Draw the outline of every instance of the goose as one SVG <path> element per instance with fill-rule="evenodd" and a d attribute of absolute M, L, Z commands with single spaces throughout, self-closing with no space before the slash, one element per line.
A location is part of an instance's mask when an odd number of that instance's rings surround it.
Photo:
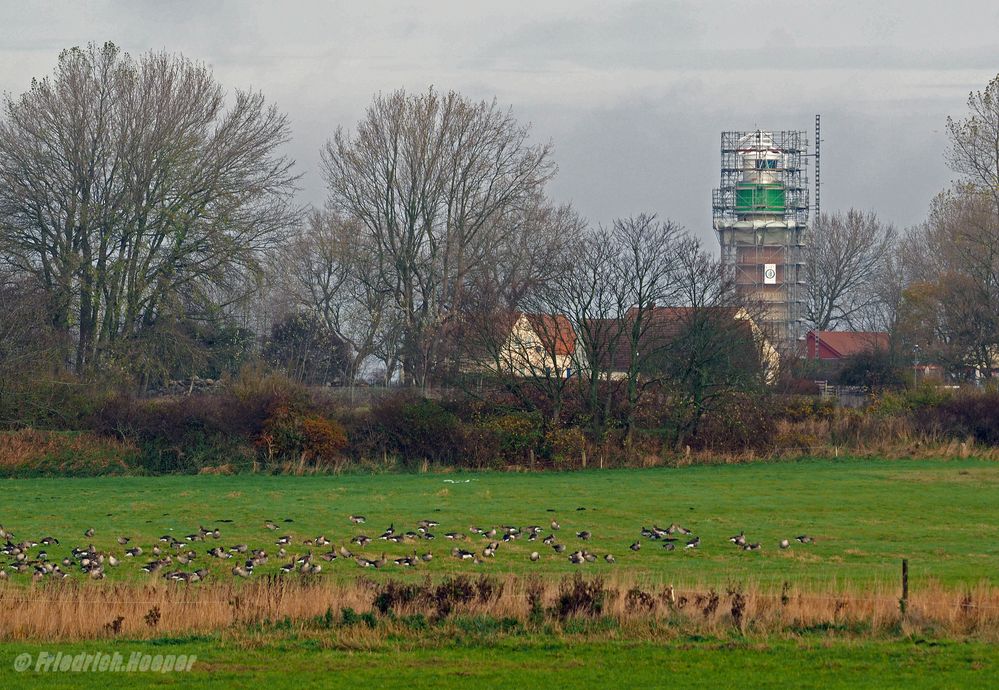
<path fill-rule="evenodd" d="M 284 574 L 290 573 L 295 570 L 297 566 L 296 562 L 293 559 L 290 563 L 285 564 L 280 567 L 280 572 Z"/>
<path fill-rule="evenodd" d="M 473 525 L 469 527 L 469 532 L 473 534 L 484 534 L 486 530 L 483 529 Z"/>
<path fill-rule="evenodd" d="M 129 543 L 130 539 L 130 537 L 124 536 L 119 536 L 115 539 L 119 545 L 125 545 Z"/>
<path fill-rule="evenodd" d="M 597 556 L 585 550 L 583 550 L 582 554 L 584 558 L 587 562 L 594 562 L 597 560 Z"/>
<path fill-rule="evenodd" d="M 782 549 L 786 549 L 790 547 L 790 542 L 787 538 L 783 539 L 779 542 L 779 548 Z"/>
<path fill-rule="evenodd" d="M 338 550 L 340 556 L 344 558 L 349 559 L 353 558 L 353 554 L 347 549 L 341 545 Z"/>
<path fill-rule="evenodd" d="M 357 543 L 362 549 L 364 546 L 372 541 L 368 536 L 362 534 L 356 536 L 351 539 L 351 543 Z"/>
<path fill-rule="evenodd" d="M 465 538 L 464 534 L 453 532 L 449 532 L 445 534 L 446 538 L 453 540 L 464 540 Z"/>
<path fill-rule="evenodd" d="M 320 573 L 322 570 L 322 565 L 317 563 L 310 563 L 302 566 L 301 571 L 304 574 L 310 574 L 312 575 Z"/>
<path fill-rule="evenodd" d="M 801 535 L 794 538 L 798 541 L 803 544 L 814 543 L 814 538 L 810 536 L 806 535 Z"/>
<path fill-rule="evenodd" d="M 535 551 L 530 554 L 530 560 L 533 562 L 537 562 L 540 558 L 540 554 L 536 551 Z"/>
<path fill-rule="evenodd" d="M 738 546 L 743 546 L 746 542 L 744 532 L 740 530 L 740 533 L 729 538 L 729 541 Z"/>
<path fill-rule="evenodd" d="M 576 551 L 569 555 L 568 559 L 571 563 L 576 564 L 581 564 L 585 562 L 585 560 L 582 551 Z"/>
<path fill-rule="evenodd" d="M 276 554 L 279 558 L 284 558 L 287 554 L 286 550 L 283 546 L 278 549 L 278 550 Z"/>
<path fill-rule="evenodd" d="M 113 567 L 119 565 L 120 561 L 118 558 L 113 555 L 109 555 L 107 561 L 108 564 Z M 68 565 L 68 563 L 64 563 L 64 565 Z"/>
<path fill-rule="evenodd" d="M 248 544 L 238 544 L 230 548 L 229 551 L 233 553 L 238 553 L 242 554 L 248 551 Z"/>
<path fill-rule="evenodd" d="M 420 520 L 417 524 L 419 528 L 421 528 L 425 530 L 439 525 L 439 522 L 434 520 L 427 520 Z"/>
<path fill-rule="evenodd" d="M 387 540 L 391 538 L 395 533 L 394 526 L 393 522 L 379 537 L 380 539 Z"/>
<path fill-rule="evenodd" d="M 298 564 L 306 564 L 311 562 L 312 556 L 311 550 L 303 556 L 295 558 L 295 562 Z"/>
<path fill-rule="evenodd" d="M 641 543 L 638 541 L 634 541 L 629 547 L 631 550 L 636 552 L 640 550 L 641 548 Z"/>
<path fill-rule="evenodd" d="M 362 567 L 376 567 L 374 560 L 369 559 L 362 557 L 358 557 L 354 560 Z"/>
<path fill-rule="evenodd" d="M 468 551 L 456 547 L 452 549 L 452 556 L 461 560 L 465 560 L 474 559 L 476 556 L 475 552 Z"/>
<path fill-rule="evenodd" d="M 432 540 L 436 538 L 436 536 L 432 533 L 428 531 L 421 533 L 420 537 L 423 539 L 428 540 Z"/>
<path fill-rule="evenodd" d="M 685 535 L 690 535 L 691 531 L 673 522 L 667 529 L 668 534 L 674 534 L 679 533 Z"/>
<path fill-rule="evenodd" d="M 153 555 L 157 556 L 161 555 L 162 551 L 159 546 L 155 545 L 154 545 L 151 551 Z"/>
<path fill-rule="evenodd" d="M 686 549 L 697 548 L 700 543 L 700 538 L 696 536 L 687 542 L 684 548 Z"/>
<path fill-rule="evenodd" d="M 316 546 L 325 546 L 331 544 L 330 540 L 325 537 L 325 534 L 320 536 L 316 537 L 314 541 Z"/>
<path fill-rule="evenodd" d="M 59 540 L 53 537 L 48 536 L 41 539 L 41 544 L 46 546 L 53 545 L 59 545 Z"/>
<path fill-rule="evenodd" d="M 399 566 L 406 567 L 411 567 L 417 565 L 417 559 L 415 555 L 394 559 L 394 563 Z"/>
<path fill-rule="evenodd" d="M 752 551 L 759 550 L 763 547 L 760 543 L 748 543 L 744 545 L 743 544 L 742 548 L 747 551 Z"/>
<path fill-rule="evenodd" d="M 266 529 L 271 530 L 277 530 L 279 526 L 275 523 L 271 521 L 265 521 L 264 525 Z"/>
<path fill-rule="evenodd" d="M 194 533 L 185 535 L 185 539 L 190 542 L 199 541 L 204 541 L 204 534 L 200 533 Z"/>
<path fill-rule="evenodd" d="M 383 552 L 380 558 L 375 560 L 373 563 L 375 568 L 380 568 L 385 566 L 388 562 L 385 553 Z"/>
<path fill-rule="evenodd" d="M 231 569 L 233 575 L 238 577 L 247 578 L 251 576 L 253 570 L 237 565 Z"/>
<path fill-rule="evenodd" d="M 338 557 L 336 551 L 331 551 L 326 553 L 320 554 L 320 558 L 329 562 L 335 561 Z"/>
<path fill-rule="evenodd" d="M 676 546 L 674 542 L 668 541 L 662 544 L 663 549 L 670 552 L 675 550 Z"/>
<path fill-rule="evenodd" d="M 366 522 L 366 517 L 362 515 L 353 515 L 353 514 L 349 516 L 350 523 L 351 522 L 354 524 L 362 524 Z"/>
<path fill-rule="evenodd" d="M 95 532 L 96 531 L 92 528 L 88 528 L 84 533 L 84 537 L 85 536 L 89 538 L 94 536 Z"/>
<path fill-rule="evenodd" d="M 283 535 L 276 540 L 276 545 L 281 546 L 289 545 L 291 541 L 291 535 Z"/>
<path fill-rule="evenodd" d="M 430 552 L 426 552 L 428 553 L 425 553 L 420 556 L 421 560 L 425 562 L 430 562 L 433 558 L 433 554 Z"/>
<path fill-rule="evenodd" d="M 611 554 L 610 555 L 609 553 L 604 556 L 604 560 L 608 563 L 612 564 L 616 562 L 616 561 L 615 557 Z"/>
<path fill-rule="evenodd" d="M 557 553 L 562 553 L 566 550 L 566 546 L 560 543 L 556 543 L 552 545 L 553 550 Z"/>
<path fill-rule="evenodd" d="M 554 535 L 549 534 L 551 535 L 548 535 L 542 540 L 545 545 L 550 545 L 554 543 L 555 539 Z"/>
<path fill-rule="evenodd" d="M 560 529 L 560 525 L 557 521 L 553 519 L 550 524 L 550 528 L 554 531 Z"/>
<path fill-rule="evenodd" d="M 528 541 L 532 541 L 530 542 L 536 541 L 538 537 L 538 533 L 532 531 L 528 533 Z"/>
<path fill-rule="evenodd" d="M 581 531 L 577 532 L 576 536 L 582 540 L 589 540 L 591 536 L 590 532 L 586 530 Z"/>
<path fill-rule="evenodd" d="M 134 557 L 142 554 L 142 550 L 140 546 L 125 550 L 125 555 L 129 557 Z"/>

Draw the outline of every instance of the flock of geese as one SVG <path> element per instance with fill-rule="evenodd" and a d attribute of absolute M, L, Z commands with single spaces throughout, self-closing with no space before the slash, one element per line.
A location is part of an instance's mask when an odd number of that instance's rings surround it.
<path fill-rule="evenodd" d="M 61 542 L 49 535 L 39 540 L 16 540 L 14 533 L 0 526 L 1 554 L 11 559 L 6 568 L 0 568 L 0 580 L 10 579 L 10 573 L 29 574 L 35 582 L 48 578 L 67 578 L 74 570 L 91 579 L 104 579 L 107 570 L 128 561 L 145 561 L 140 569 L 147 573 L 160 575 L 168 580 L 188 583 L 202 581 L 211 573 L 209 568 L 196 566 L 204 561 L 196 544 L 222 540 L 221 529 L 203 527 L 180 538 L 165 533 L 152 547 L 133 546 L 131 537 L 119 536 L 114 540 L 121 548 L 120 555 L 90 545 L 73 547 L 68 555 L 60 560 L 49 557 L 48 550 Z M 230 571 L 234 577 L 248 578 L 272 557 L 281 560 L 280 573 L 316 574 L 322 572 L 322 562 L 351 561 L 364 568 L 382 568 L 391 564 L 406 568 L 429 562 L 435 557 L 426 545 L 438 538 L 434 531 L 440 524 L 435 520 L 419 520 L 414 529 L 400 530 L 392 524 L 379 535 L 355 534 L 348 543 L 362 549 L 381 541 L 412 546 L 412 555 L 390 558 L 384 552 L 377 559 L 355 554 L 345 545 L 337 546 L 323 534 L 297 542 L 289 533 L 275 536 L 273 553 L 242 543 L 226 546 L 219 544 L 201 550 L 213 561 L 234 560 Z M 576 564 L 596 562 L 601 557 L 584 547 L 592 536 L 589 530 L 575 531 L 575 538 L 583 544 L 568 554 L 569 548 L 557 535 L 562 527 L 553 519 L 546 529 L 538 524 L 521 527 L 510 525 L 486 528 L 471 526 L 467 532 L 447 532 L 442 535 L 452 546 L 448 552 L 452 558 L 477 564 L 493 558 L 504 545 L 515 540 L 523 540 L 538 546 L 527 556 L 531 562 L 541 561 L 542 546 Z M 641 527 L 640 536 L 668 551 L 699 549 L 702 540 L 686 528 L 674 523 L 667 527 Z M 762 550 L 762 543 L 749 541 L 742 531 L 727 540 L 746 552 Z M 349 515 L 349 521 L 357 527 L 368 522 L 364 515 Z M 814 537 L 803 534 L 793 538 L 800 544 L 813 544 Z M 278 523 L 267 520 L 262 526 L 273 533 L 281 529 Z M 642 550 L 643 542 L 639 538 L 628 547 L 635 552 Z M 785 550 L 792 546 L 791 539 L 779 540 L 778 549 Z M 617 562 L 612 553 L 604 553 L 601 559 L 610 564 Z M 83 533 L 88 540 L 96 535 L 92 527 Z"/>

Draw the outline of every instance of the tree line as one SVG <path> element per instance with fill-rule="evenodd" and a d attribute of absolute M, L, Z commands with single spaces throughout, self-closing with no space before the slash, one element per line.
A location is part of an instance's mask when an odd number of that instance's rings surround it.
<path fill-rule="evenodd" d="M 327 198 L 322 208 L 305 208 L 295 201 L 300 172 L 282 150 L 292 135 L 287 117 L 257 91 L 226 91 L 205 65 L 162 51 L 132 57 L 111 44 L 64 50 L 52 74 L 33 81 L 25 94 L 4 97 L 0 125 L 0 397 L 32 377 L 68 381 L 113 379 L 146 391 L 172 378 L 217 377 L 259 360 L 305 383 L 348 385 L 365 379 L 427 390 L 440 385 L 482 386 L 484 361 L 506 391 L 524 402 L 541 395 L 557 419 L 568 391 L 586 401 L 594 428 L 609 414 L 612 372 L 625 417 L 640 413 L 642 396 L 666 394 L 671 401 L 686 400 L 695 420 L 718 391 L 766 384 L 760 361 L 745 368 L 745 329 L 723 314 L 753 317 L 762 308 L 741 298 L 713 250 L 670 220 L 643 213 L 593 227 L 570 206 L 554 202 L 546 190 L 556 171 L 551 144 L 534 142 L 529 129 L 496 101 L 475 101 L 454 92 L 378 93 L 356 126 L 336 128 L 320 153 Z M 999 77 L 969 98 L 967 117 L 948 122 L 948 161 L 959 180 L 933 200 L 926 222 L 900 232 L 868 210 L 820 215 L 809 232 L 807 321 L 815 329 L 885 330 L 900 362 L 917 355 L 959 377 L 992 370 L 999 344 Z M 534 314 L 540 340 L 566 337 L 555 325 L 566 319 L 573 333 L 574 378 L 558 364 L 526 358 L 530 371 L 503 376 L 506 323 L 513 314 Z M 650 337 L 663 329 L 663 306 L 682 327 L 665 340 Z M 542 351 L 558 351 L 553 339 Z"/>

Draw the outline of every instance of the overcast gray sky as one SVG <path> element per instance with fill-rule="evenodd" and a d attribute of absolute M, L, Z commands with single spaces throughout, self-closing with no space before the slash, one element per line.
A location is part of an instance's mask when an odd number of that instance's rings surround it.
<path fill-rule="evenodd" d="M 338 125 L 353 127 L 374 93 L 398 88 L 456 90 L 477 99 L 495 96 L 522 121 L 532 123 L 535 138 L 552 141 L 560 171 L 550 190 L 557 200 L 570 201 L 594 223 L 648 210 L 674 219 L 705 238 L 711 238 L 710 193 L 718 181 L 719 132 L 724 129 L 797 129 L 814 130 L 814 113 L 823 114 L 823 210 L 865 207 L 902 227 L 922 221 L 932 195 L 952 179 L 943 159 L 946 115 L 961 116 L 969 90 L 981 90 L 999 71 L 999 2 L 971 1 L 699 2 L 580 0 L 475 2 L 467 1 L 247 2 L 35 2 L 0 0 L 0 90 L 18 95 L 33 78 L 50 73 L 62 48 L 110 39 L 132 53 L 163 48 L 209 64 L 226 88 L 258 88 L 290 116 L 295 134 L 290 150 L 304 173 L 302 202 L 321 203 L 325 193 L 318 171 L 319 148 Z"/>

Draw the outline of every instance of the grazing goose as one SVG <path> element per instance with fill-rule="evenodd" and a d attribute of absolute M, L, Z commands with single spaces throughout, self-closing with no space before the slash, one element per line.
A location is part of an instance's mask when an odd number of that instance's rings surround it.
<path fill-rule="evenodd" d="M 119 536 L 115 539 L 119 545 L 125 545 L 129 543 L 130 539 L 130 537 L 124 536 Z"/>
<path fill-rule="evenodd" d="M 42 539 L 40 543 L 47 546 L 52 545 L 59 545 L 59 540 L 53 537 L 47 536 Z"/>
<path fill-rule="evenodd" d="M 584 558 L 588 562 L 594 562 L 597 560 L 597 556 L 585 550 L 584 549 L 582 553 Z"/>
<path fill-rule="evenodd" d="M 231 571 L 233 575 L 238 577 L 247 578 L 251 576 L 252 570 L 238 565 L 233 567 Z"/>
<path fill-rule="evenodd" d="M 743 550 L 750 551 L 760 550 L 762 547 L 760 543 L 748 543 L 742 546 Z"/>
<path fill-rule="evenodd" d="M 569 555 L 568 559 L 571 563 L 576 564 L 581 564 L 585 562 L 585 559 L 582 551 L 576 551 Z"/>
<path fill-rule="evenodd" d="M 406 567 L 411 567 L 416 565 L 418 561 L 415 555 L 413 555 L 394 559 L 394 563 L 399 566 Z"/>
<path fill-rule="evenodd" d="M 790 542 L 787 538 L 783 539 L 779 542 L 779 548 L 782 549 L 786 549 L 790 547 Z"/>
<path fill-rule="evenodd" d="M 284 546 L 289 545 L 292 539 L 290 535 L 283 535 L 276 540 L 276 545 L 280 546 Z"/>
<path fill-rule="evenodd" d="M 362 524 L 366 522 L 366 517 L 362 515 L 350 515 L 348 520 L 354 524 Z"/>
<path fill-rule="evenodd" d="M 428 553 L 425 553 L 420 556 L 421 560 L 425 562 L 430 562 L 433 558 L 433 554 L 430 552 L 426 552 Z"/>
<path fill-rule="evenodd" d="M 591 536 L 590 532 L 586 530 L 581 531 L 577 532 L 576 536 L 582 540 L 589 540 Z"/>
<path fill-rule="evenodd" d="M 445 534 L 446 538 L 453 540 L 464 540 L 466 535 L 459 533 L 453 532 L 449 532 Z"/>
<path fill-rule="evenodd" d="M 557 521 L 553 519 L 550 524 L 550 528 L 554 531 L 560 529 L 560 525 Z"/>
<path fill-rule="evenodd" d="M 362 557 L 358 557 L 354 560 L 362 567 L 376 567 L 376 561 Z"/>
<path fill-rule="evenodd" d="M 639 541 L 635 541 L 628 547 L 633 551 L 639 551 L 641 548 L 641 544 Z"/>
<path fill-rule="evenodd" d="M 616 562 L 616 560 L 613 555 L 609 553 L 605 555 L 604 560 L 608 563 L 612 564 Z"/>
<path fill-rule="evenodd" d="M 814 538 L 810 536 L 806 535 L 801 535 L 794 538 L 800 543 L 805 544 L 814 543 Z"/>
<path fill-rule="evenodd" d="M 84 533 L 85 536 L 89 538 L 94 536 L 95 532 L 96 531 L 92 528 L 88 528 Z"/>
<path fill-rule="evenodd" d="M 700 543 L 700 537 L 696 536 L 687 542 L 684 548 L 686 549 L 697 548 Z"/>
<path fill-rule="evenodd" d="M 692 532 L 690 530 L 679 525 L 673 522 L 667 529 L 668 534 L 672 535 L 678 533 L 689 536 Z"/>
<path fill-rule="evenodd" d="M 374 561 L 374 567 L 379 568 L 384 567 L 388 561 L 385 553 L 383 552 L 380 558 Z"/>
<path fill-rule="evenodd" d="M 379 537 L 380 539 L 387 540 L 391 538 L 395 533 L 394 526 L 393 522 Z"/>
<path fill-rule="evenodd" d="M 468 551 L 456 547 L 451 550 L 452 556 L 461 560 L 467 560 L 474 559 L 476 556 L 474 552 Z"/>
<path fill-rule="evenodd" d="M 562 553 L 566 550 L 566 546 L 560 543 L 556 543 L 552 545 L 553 550 L 557 553 Z"/>
<path fill-rule="evenodd" d="M 264 525 L 266 529 L 271 530 L 277 530 L 279 526 L 275 523 L 271 521 L 265 521 Z"/>
<path fill-rule="evenodd" d="M 297 568 L 297 562 L 293 559 L 290 563 L 285 564 L 280 567 L 280 572 L 284 574 L 289 573 L 293 571 Z"/>
<path fill-rule="evenodd" d="M 325 537 L 325 535 L 322 535 L 315 538 L 314 542 L 316 546 L 325 546 L 331 544 L 330 540 Z"/>
<path fill-rule="evenodd" d="M 743 531 L 740 531 L 740 533 L 729 538 L 729 541 L 738 546 L 743 546 L 747 543 Z"/>
<path fill-rule="evenodd" d="M 662 548 L 667 551 L 671 552 L 675 550 L 676 546 L 673 541 L 667 541 L 662 543 Z"/>
<path fill-rule="evenodd" d="M 125 555 L 129 557 L 135 557 L 141 555 L 142 551 L 141 547 L 134 547 L 125 551 Z"/>
<path fill-rule="evenodd" d="M 550 545 L 554 543 L 555 539 L 554 535 L 549 534 L 551 535 L 548 535 L 542 540 L 545 545 Z"/>
<path fill-rule="evenodd" d="M 538 552 L 535 551 L 530 554 L 530 560 L 533 562 L 537 562 L 540 558 L 540 556 Z"/>
<path fill-rule="evenodd" d="M 356 536 L 351 539 L 351 543 L 357 543 L 362 549 L 364 546 L 372 541 L 368 536 L 362 534 Z"/>
<path fill-rule="evenodd" d="M 320 558 L 329 562 L 336 560 L 338 556 L 335 550 L 330 550 L 332 551 L 320 554 Z"/>
<path fill-rule="evenodd" d="M 353 558 L 353 554 L 349 550 L 342 546 L 338 550 L 340 556 L 344 558 L 349 559 Z"/>
<path fill-rule="evenodd" d="M 427 529 L 438 526 L 439 522 L 435 520 L 421 520 L 417 523 L 420 528 Z"/>
<path fill-rule="evenodd" d="M 238 553 L 242 554 L 248 551 L 248 544 L 238 544 L 230 548 L 229 551 L 233 553 Z"/>

